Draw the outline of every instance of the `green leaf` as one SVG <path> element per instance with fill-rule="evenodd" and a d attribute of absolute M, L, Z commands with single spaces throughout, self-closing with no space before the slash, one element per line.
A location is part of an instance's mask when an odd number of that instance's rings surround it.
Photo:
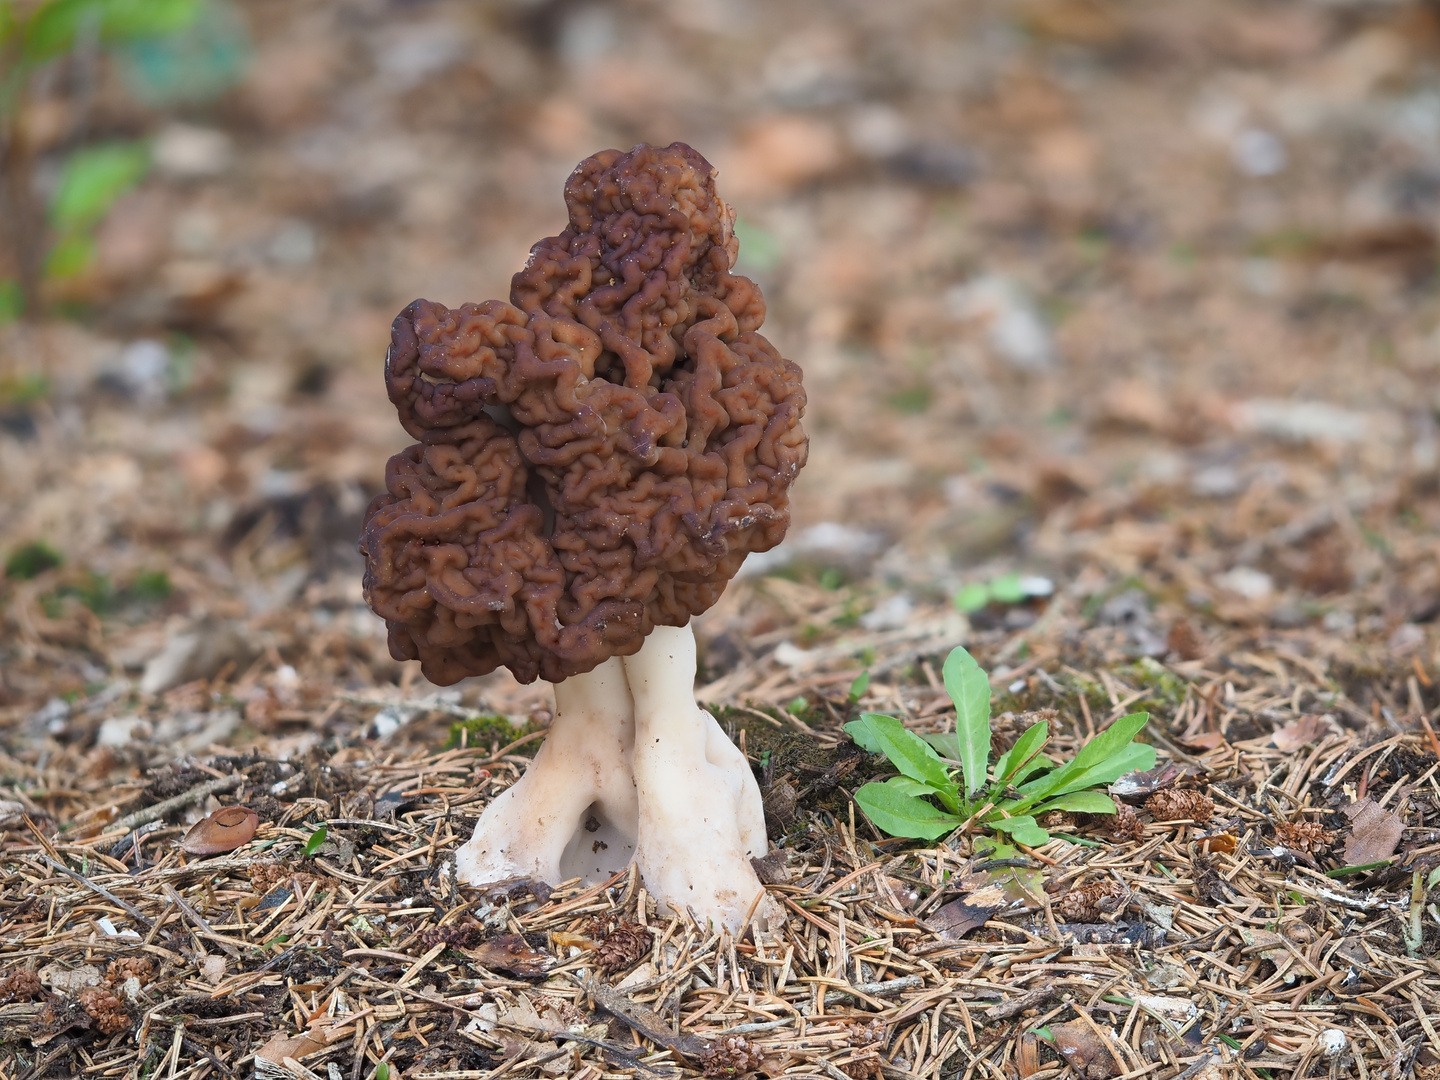
<path fill-rule="evenodd" d="M 89 266 L 95 254 L 95 243 L 92 237 L 86 233 L 79 233 L 63 237 L 56 243 L 47 256 L 44 267 L 46 277 L 53 280 L 60 280 L 82 274 Z"/>
<path fill-rule="evenodd" d="M 906 794 L 917 797 L 935 796 L 934 790 L 926 783 L 906 777 L 893 777 L 883 783 L 890 790 L 902 794 Z"/>
<path fill-rule="evenodd" d="M 197 19 L 205 5 L 204 0 L 109 0 L 105 5 L 103 32 L 107 40 L 124 40 L 162 36 L 176 33 L 187 28 Z"/>
<path fill-rule="evenodd" d="M 184 29 L 198 17 L 204 5 L 203 0 L 50 0 L 38 7 L 26 24 L 23 53 L 26 60 L 35 63 L 52 59 L 70 50 L 85 29 L 95 35 L 95 39 L 107 43 L 163 36 Z"/>
<path fill-rule="evenodd" d="M 1048 723 L 1042 720 L 1029 727 L 1009 750 L 1002 754 L 995 764 L 993 772 L 996 780 L 1001 783 L 1008 783 L 1017 770 L 1034 759 L 1048 739 Z"/>
<path fill-rule="evenodd" d="M 1042 753 L 1035 756 L 1027 763 L 1022 764 L 1016 768 L 1009 781 L 1010 785 L 1021 785 L 1035 773 L 1050 770 L 1055 766 L 1056 762 L 1047 755 Z"/>
<path fill-rule="evenodd" d="M 935 751 L 917 735 L 907 730 L 898 719 L 880 714 L 868 713 L 862 715 L 861 721 L 845 725 L 848 733 L 857 723 L 867 724 L 869 733 L 887 759 L 905 776 L 929 785 L 945 807 L 952 811 L 959 811 L 958 788 Z"/>
<path fill-rule="evenodd" d="M 1146 771 L 1155 767 L 1156 753 L 1153 747 L 1146 744 L 1132 743 L 1122 749 L 1119 753 L 1072 778 L 1051 794 L 1057 796 L 1079 791 L 1093 787 L 1111 784 L 1123 776 L 1136 771 Z"/>
<path fill-rule="evenodd" d="M 1024 798 L 1020 806 L 1027 807 L 1050 797 L 1078 789 L 1073 782 L 1113 758 L 1123 762 L 1144 760 L 1145 752 L 1119 758 L 1148 719 L 1148 713 L 1141 712 L 1123 716 L 1084 745 L 1075 758 L 1056 769 L 1019 787 Z M 1089 779 L 1078 787 L 1084 787 L 1107 781 Z M 1136 767 L 1132 765 L 1115 775 L 1115 779 Z M 1111 770 L 1102 769 L 1095 772 L 1097 777 Z M 1154 748 L 1147 748 L 1152 763 Z"/>
<path fill-rule="evenodd" d="M 1046 843 L 1049 839 L 1049 833 L 1038 826 L 1033 816 L 1023 815 L 1009 818 L 1000 818 L 985 822 L 992 828 L 998 831 L 1007 833 L 1017 843 L 1032 847 Z"/>
<path fill-rule="evenodd" d="M 891 836 L 932 840 L 956 828 L 963 820 L 957 815 L 946 813 L 914 794 L 915 782 L 903 777 L 880 783 L 869 783 L 860 788 L 855 797 L 858 805 L 877 827 Z"/>
<path fill-rule="evenodd" d="M 869 688 L 871 680 L 871 675 L 868 669 L 863 671 L 853 680 L 848 693 L 848 699 L 852 704 L 859 701 Z"/>
<path fill-rule="evenodd" d="M 307 840 L 305 847 L 305 856 L 312 856 L 323 846 L 327 839 L 328 831 L 326 827 L 322 826 L 313 832 Z"/>
<path fill-rule="evenodd" d="M 958 739 L 954 732 L 924 733 L 920 737 L 940 754 L 944 758 L 957 762 L 960 760 Z"/>
<path fill-rule="evenodd" d="M 1379 861 L 1337 868 L 1326 872 L 1327 877 L 1336 878 L 1363 873 L 1388 865 L 1392 860 L 1387 859 Z"/>
<path fill-rule="evenodd" d="M 73 152 L 65 161 L 59 180 L 50 200 L 49 215 L 52 226 L 62 233 L 71 234 L 92 228 L 100 222 L 116 200 L 145 176 L 150 166 L 149 149 L 143 141 L 113 143 L 84 148 Z"/>
<path fill-rule="evenodd" d="M 376 1066 L 374 1074 L 374 1080 L 390 1080 L 390 1068 L 388 1063 L 382 1061 Z"/>
<path fill-rule="evenodd" d="M 37 62 L 55 57 L 70 49 L 82 24 L 91 19 L 98 30 L 103 18 L 104 0 L 50 0 L 34 10 L 25 27 L 23 54 L 26 60 Z"/>
<path fill-rule="evenodd" d="M 13 4 L 8 0 L 0 0 L 0 46 L 4 45 L 19 28 L 19 21 L 15 13 Z"/>
<path fill-rule="evenodd" d="M 1010 573 L 997 578 L 990 583 L 989 590 L 992 598 L 999 602 L 1007 604 L 1015 604 L 1023 602 L 1028 596 L 1023 586 L 1021 574 L 1015 573 Z"/>
<path fill-rule="evenodd" d="M 946 659 L 942 674 L 945 687 L 957 710 L 958 759 L 962 766 L 966 795 L 972 794 L 984 786 L 990 743 L 990 686 L 985 672 L 963 647 L 955 647 Z"/>
<path fill-rule="evenodd" d="M 862 714 L 860 719 L 845 724 L 844 729 L 851 737 L 853 741 L 863 749 L 871 753 L 879 754 L 883 753 L 882 745 L 874 728 L 869 719 L 876 714 Z"/>
<path fill-rule="evenodd" d="M 1014 858 L 1021 854 L 1017 849 L 990 836 L 981 836 L 974 839 L 973 850 L 977 857 L 983 856 L 988 859 L 999 860 Z"/>
<path fill-rule="evenodd" d="M 1111 798 L 1103 792 L 1090 790 L 1079 790 L 1047 801 L 1035 807 L 1033 812 L 1037 815 L 1052 810 L 1061 810 L 1077 813 L 1100 814 L 1113 814 L 1116 810 L 1115 804 Z"/>
<path fill-rule="evenodd" d="M 24 293 L 18 281 L 11 279 L 0 279 L 0 328 L 18 320 L 24 311 L 25 303 Z M 3 35 L 0 35 L 0 44 L 3 44 Z"/>
<path fill-rule="evenodd" d="M 961 588 L 956 594 L 953 601 L 956 608 L 961 612 L 967 614 L 973 613 L 982 609 L 990 602 L 990 589 L 984 583 L 969 583 Z"/>

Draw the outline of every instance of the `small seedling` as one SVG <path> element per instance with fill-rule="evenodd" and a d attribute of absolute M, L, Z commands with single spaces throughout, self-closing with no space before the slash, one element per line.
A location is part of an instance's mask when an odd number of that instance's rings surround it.
<path fill-rule="evenodd" d="M 30 140 L 13 136 L 22 118 L 32 110 L 36 88 L 75 84 L 75 109 L 81 116 L 91 110 L 96 89 L 114 81 L 83 74 L 101 60 L 114 69 L 131 95 L 153 106 L 214 97 L 241 77 L 248 49 L 239 15 L 227 15 L 228 5 L 199 0 L 0 0 L 0 172 L 14 179 L 7 195 L 5 213 L 45 221 L 46 228 L 29 230 L 10 238 L 14 247 L 3 261 L 19 276 L 0 279 L 0 326 L 35 308 L 42 281 L 57 281 L 83 274 L 94 261 L 97 228 L 120 197 L 144 179 L 151 167 L 150 146 L 142 139 L 74 147 L 56 161 L 48 154 L 40 161 Z M 35 180 L 42 168 L 58 168 L 43 206 Z"/>
<path fill-rule="evenodd" d="M 1048 596 L 1053 592 L 1053 583 L 1047 578 L 1010 573 L 986 582 L 973 582 L 965 585 L 957 592 L 953 600 L 955 607 L 963 613 L 970 614 L 982 610 L 990 604 L 1015 605 L 1030 599 Z"/>
<path fill-rule="evenodd" d="M 1156 757 L 1154 747 L 1132 741 L 1148 720 L 1148 713 L 1129 713 L 1089 740 L 1072 759 L 1061 763 L 1041 753 L 1050 736 L 1046 721 L 1035 723 L 990 766 L 990 689 L 988 677 L 966 650 L 956 647 L 943 665 L 943 683 L 957 710 L 956 732 L 920 737 L 893 717 L 868 712 L 844 728 L 862 748 L 885 756 L 902 775 L 883 782 L 867 783 L 856 794 L 856 802 L 876 826 L 892 836 L 933 839 L 973 822 L 1007 837 L 1011 842 L 1031 846 L 1046 842 L 1050 835 L 1036 823 L 1037 815 L 1053 810 L 1101 814 L 1115 813 L 1115 803 L 1103 792 L 1096 789 L 1132 772 L 1153 769 Z"/>
<path fill-rule="evenodd" d="M 868 690 L 871 680 L 869 669 L 863 671 L 853 680 L 848 693 L 848 700 L 851 705 L 856 704 Z"/>
<path fill-rule="evenodd" d="M 312 833 L 307 840 L 305 847 L 305 856 L 313 856 L 325 843 L 328 835 L 328 831 L 326 827 L 322 826 Z"/>

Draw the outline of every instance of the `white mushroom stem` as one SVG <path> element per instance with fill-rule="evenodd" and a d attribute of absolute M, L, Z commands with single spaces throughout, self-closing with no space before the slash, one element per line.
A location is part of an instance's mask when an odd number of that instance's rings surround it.
<path fill-rule="evenodd" d="M 695 642 L 690 628 L 655 627 L 635 656 L 608 661 L 587 675 L 573 677 L 556 686 L 556 712 L 545 743 L 521 780 L 497 797 L 483 813 L 470 840 L 456 854 L 457 879 L 462 883 L 481 884 L 526 875 L 555 884 L 576 876 L 598 881 L 635 860 L 648 893 L 674 910 L 714 922 L 737 935 L 751 922 L 761 933 L 778 928 L 784 912 L 765 892 L 749 860 L 766 854 L 767 844 L 761 795 L 749 764 L 711 716 L 694 702 Z"/>
<path fill-rule="evenodd" d="M 713 717 L 694 702 L 695 642 L 690 628 L 655 627 L 638 653 L 623 661 L 634 704 L 635 739 L 634 768 L 639 798 L 639 835 L 635 858 L 647 890 L 672 908 L 715 921 L 737 935 L 750 917 L 763 931 L 775 926 L 782 916 L 777 903 L 766 894 L 749 860 L 765 855 L 767 844 L 761 795 L 747 760 L 725 735 Z"/>
<path fill-rule="evenodd" d="M 591 672 L 556 684 L 556 712 L 543 745 L 521 779 L 491 802 L 482 815 L 470 840 L 456 854 L 457 879 L 463 883 L 482 884 L 525 875 L 554 884 L 572 877 L 598 877 L 628 864 L 634 851 L 638 814 L 632 762 L 634 727 L 631 698 L 620 659 L 611 659 Z"/>

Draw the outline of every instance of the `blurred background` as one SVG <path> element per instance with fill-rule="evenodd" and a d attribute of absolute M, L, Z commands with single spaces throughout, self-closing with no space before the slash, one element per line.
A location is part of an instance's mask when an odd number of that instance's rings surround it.
<path fill-rule="evenodd" d="M 145 744 L 173 753 L 257 740 L 304 749 L 344 722 L 386 735 L 414 711 L 351 710 L 388 686 L 413 698 L 434 690 L 390 656 L 360 593 L 359 519 L 403 436 L 380 377 L 391 318 L 417 296 L 456 305 L 504 295 L 532 243 L 563 228 L 562 182 L 596 149 L 685 140 L 709 157 L 739 214 L 740 270 L 761 282 L 770 305 L 765 333 L 805 370 L 812 446 L 786 545 L 758 558 L 700 625 L 711 696 L 784 702 L 807 674 L 847 683 L 861 667 L 965 639 L 989 667 L 1127 663 L 1304 669 L 1378 716 L 1432 704 L 1440 593 L 1440 433 L 1440 5 L 1399 0 L 1013 0 L 764 3 L 751 0 L 0 0 L 0 730 L 11 772 L 78 754 L 102 773 Z M 430 700 L 540 715 L 548 693 L 498 674 Z"/>

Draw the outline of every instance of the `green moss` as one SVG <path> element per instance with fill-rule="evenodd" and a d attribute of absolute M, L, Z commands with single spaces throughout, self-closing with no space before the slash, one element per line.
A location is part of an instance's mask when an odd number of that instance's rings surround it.
<path fill-rule="evenodd" d="M 933 391 L 926 385 L 915 385 L 892 393 L 887 400 L 891 408 L 902 415 L 918 415 L 927 411 L 933 400 Z"/>
<path fill-rule="evenodd" d="M 472 718 L 452 723 L 444 749 L 453 749 L 461 746 L 463 737 L 464 745 L 470 747 L 490 747 L 493 752 L 525 736 L 542 729 L 533 723 L 517 726 L 501 714 L 483 714 Z M 517 753 L 531 755 L 538 750 L 540 739 L 517 749 Z"/>
<path fill-rule="evenodd" d="M 124 591 L 126 597 L 143 604 L 157 604 L 169 599 L 175 589 L 165 570 L 143 571 L 132 579 Z"/>
<path fill-rule="evenodd" d="M 1183 699 L 1187 688 L 1187 683 L 1157 661 L 1149 657 L 1143 657 L 1130 666 L 1119 670 L 1119 674 L 1128 682 L 1142 686 L 1154 692 L 1154 696 L 1150 700 L 1173 707 L 1177 707 Z"/>
<path fill-rule="evenodd" d="M 45 399 L 50 393 L 50 382 L 46 376 L 34 373 L 0 376 L 0 405 L 15 406 L 25 406 Z M 7 321 L 4 299 L 0 295 L 0 326 Z"/>
<path fill-rule="evenodd" d="M 7 577 L 16 580 L 31 580 L 46 571 L 61 566 L 64 559 L 57 550 L 42 540 L 23 545 L 12 552 L 6 561 L 5 572 Z"/>

